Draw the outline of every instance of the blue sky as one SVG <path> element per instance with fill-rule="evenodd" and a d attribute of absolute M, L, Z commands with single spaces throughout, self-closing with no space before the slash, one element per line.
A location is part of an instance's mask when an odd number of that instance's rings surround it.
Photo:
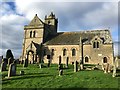
<path fill-rule="evenodd" d="M 21 55 L 22 49 L 22 48 L 24 25 L 29 24 L 30 20 L 34 17 L 35 14 L 38 14 L 39 18 L 41 18 L 44 22 L 44 19 L 45 15 L 49 15 L 51 11 L 55 13 L 59 21 L 58 24 L 58 31 L 61 32 L 66 31 L 64 32 L 71 31 L 81 31 L 85 30 L 102 29 L 107 29 L 109 28 L 111 32 L 113 40 L 113 42 L 117 42 L 114 44 L 115 54 L 119 53 L 118 52 L 118 28 L 118 3 L 116 2 L 41 2 L 39 1 L 35 2 L 35 0 L 30 0 L 29 2 L 24 0 L 14 0 L 14 2 L 4 2 L 0 3 L 1 5 L 0 9 L 1 13 L 0 15 L 1 23 L 0 21 L 1 31 L 1 43 L 2 43 L 0 48 L 1 52 L 0 54 L 4 56 L 7 49 L 11 49 L 12 50 L 15 57 L 17 58 Z M 13 0 L 9 0 L 11 1 Z"/>

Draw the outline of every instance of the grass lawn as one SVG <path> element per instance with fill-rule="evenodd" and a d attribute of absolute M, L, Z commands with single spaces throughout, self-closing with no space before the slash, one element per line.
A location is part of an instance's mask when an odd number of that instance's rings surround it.
<path fill-rule="evenodd" d="M 103 71 L 98 70 L 90 71 L 80 71 L 75 73 L 73 70 L 73 66 L 71 65 L 70 64 L 69 69 L 64 69 L 63 74 L 63 76 L 58 76 L 58 72 L 57 68 L 58 66 L 54 64 L 52 64 L 50 68 L 45 67 L 41 69 L 40 69 L 38 65 L 34 64 L 32 66 L 32 64 L 25 68 L 22 67 L 22 65 L 17 65 L 17 76 L 12 77 L 8 79 L 7 76 L 7 71 L 1 72 L 3 78 L 4 76 L 6 77 L 2 79 L 2 88 L 117 88 L 119 87 L 118 82 L 118 81 L 120 78 L 120 76 L 118 77 L 113 78 L 112 75 L 112 73 L 108 74 L 104 74 Z M 20 76 L 20 70 L 24 70 L 25 74 L 26 75 Z"/>

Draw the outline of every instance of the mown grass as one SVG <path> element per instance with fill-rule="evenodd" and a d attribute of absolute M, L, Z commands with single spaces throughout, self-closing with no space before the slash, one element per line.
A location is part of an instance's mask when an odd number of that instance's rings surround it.
<path fill-rule="evenodd" d="M 90 71 L 80 71 L 75 73 L 73 70 L 73 66 L 71 65 L 69 65 L 69 69 L 64 69 L 63 74 L 62 76 L 58 76 L 58 69 L 57 71 L 58 66 L 54 64 L 51 65 L 51 67 L 45 67 L 41 69 L 40 69 L 38 65 L 34 64 L 32 66 L 32 64 L 25 68 L 22 67 L 22 65 L 17 65 L 17 76 L 11 77 L 12 78 L 7 78 L 7 71 L 2 72 L 3 79 L 2 80 L 2 88 L 117 88 L 119 87 L 118 82 L 118 81 L 120 78 L 120 77 L 116 77 L 114 78 L 112 77 L 112 73 L 108 74 L 104 74 L 103 71 L 98 70 Z M 25 74 L 25 75 L 20 76 L 20 70 L 24 70 Z"/>

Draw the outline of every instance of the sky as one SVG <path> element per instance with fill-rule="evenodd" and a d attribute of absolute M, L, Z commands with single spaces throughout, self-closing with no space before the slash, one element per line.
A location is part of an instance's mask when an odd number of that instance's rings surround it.
<path fill-rule="evenodd" d="M 114 44 L 114 54 L 117 55 L 118 53 L 119 40 L 118 37 L 118 1 L 116 0 L 89 0 L 89 3 L 88 0 L 71 0 L 67 1 L 63 0 L 57 0 L 57 2 L 54 0 L 29 0 L 29 3 L 28 0 L 0 0 L 0 46 L 0 55 L 4 55 L 5 56 L 7 49 L 11 49 L 15 58 L 19 58 L 22 52 L 22 47 L 24 31 L 24 25 L 28 25 L 35 15 L 36 13 L 43 22 L 44 20 L 45 15 L 49 15 L 52 11 L 55 14 L 58 19 L 58 32 L 62 32 L 79 31 L 89 30 L 104 29 L 110 29 L 110 30 Z"/>

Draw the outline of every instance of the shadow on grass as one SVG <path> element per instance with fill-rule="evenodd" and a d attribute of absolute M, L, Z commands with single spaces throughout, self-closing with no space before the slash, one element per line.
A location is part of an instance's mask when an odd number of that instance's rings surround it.
<path fill-rule="evenodd" d="M 38 78 L 43 77 L 50 77 L 54 75 L 51 75 L 47 74 L 49 75 L 43 74 L 45 75 L 40 75 L 39 73 L 36 74 L 39 74 L 39 75 L 34 74 L 32 75 L 26 75 L 26 74 L 21 76 L 19 75 L 15 77 L 14 76 L 10 78 L 6 78 L 1 81 L 5 82 L 3 81 L 16 80 L 21 79 L 21 80 L 23 79 L 36 78 L 40 77 Z"/>

